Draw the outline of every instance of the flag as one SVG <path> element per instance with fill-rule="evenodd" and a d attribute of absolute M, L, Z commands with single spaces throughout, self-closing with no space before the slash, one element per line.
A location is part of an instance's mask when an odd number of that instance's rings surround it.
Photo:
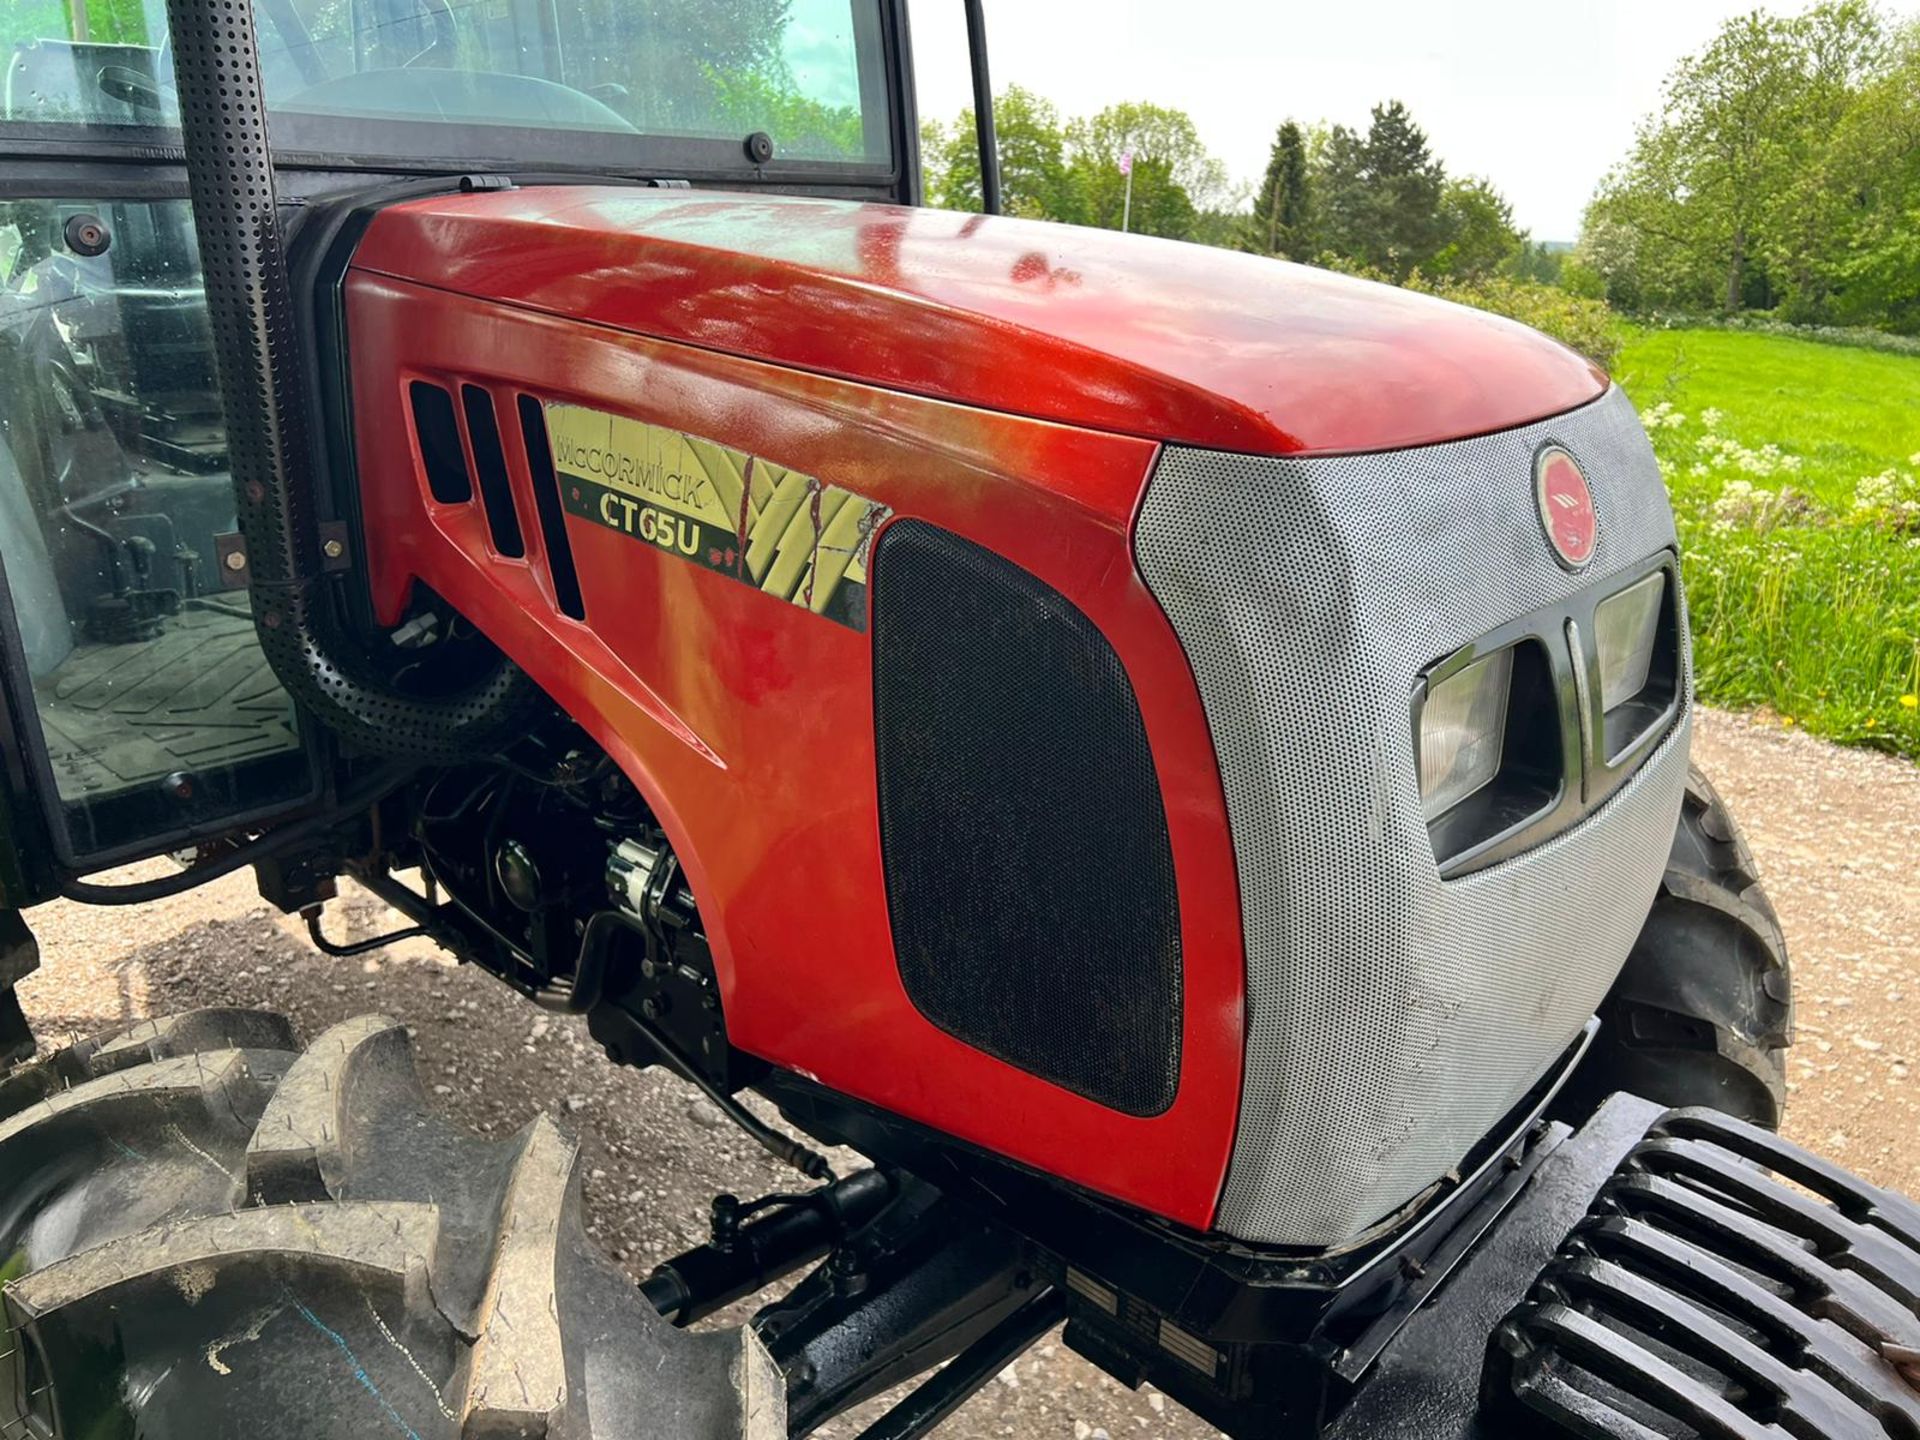
<path fill-rule="evenodd" d="M 1130 176 L 1133 163 L 1133 150 L 1129 147 L 1121 152 L 1118 164 L 1119 172 L 1124 176 Z"/>

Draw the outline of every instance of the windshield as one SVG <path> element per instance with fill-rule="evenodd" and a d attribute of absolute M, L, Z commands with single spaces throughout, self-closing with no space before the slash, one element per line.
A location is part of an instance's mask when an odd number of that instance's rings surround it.
<path fill-rule="evenodd" d="M 275 144 L 284 151 L 428 162 L 441 157 L 485 157 L 618 166 L 642 136 L 733 142 L 731 149 L 682 147 L 692 168 L 701 154 L 747 165 L 742 140 L 758 131 L 773 139 L 775 162 L 889 163 L 881 0 L 255 0 L 255 14 Z M 5 0 L 0 10 L 0 54 L 7 62 L 0 94 L 0 135 L 53 126 L 107 141 L 178 124 L 164 0 Z"/>

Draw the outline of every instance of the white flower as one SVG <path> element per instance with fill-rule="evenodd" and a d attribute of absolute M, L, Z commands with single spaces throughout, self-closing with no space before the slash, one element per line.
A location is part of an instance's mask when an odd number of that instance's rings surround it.
<path fill-rule="evenodd" d="M 1920 529 L 1920 477 L 1890 467 L 1877 475 L 1864 477 L 1855 485 L 1852 513 L 1856 519 L 1897 530 Z"/>
<path fill-rule="evenodd" d="M 1662 429 L 1675 429 L 1685 424 L 1687 416 L 1675 410 L 1671 402 L 1663 400 L 1654 405 L 1643 414 L 1642 418 L 1644 427 L 1650 431 Z"/>

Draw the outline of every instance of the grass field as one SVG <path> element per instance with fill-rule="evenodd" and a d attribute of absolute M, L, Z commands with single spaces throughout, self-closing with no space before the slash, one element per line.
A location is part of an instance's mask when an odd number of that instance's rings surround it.
<path fill-rule="evenodd" d="M 1779 723 L 1920 758 L 1920 359 L 1771 336 L 1706 330 L 1636 332 L 1621 354 L 1615 373 L 1646 419 L 1671 490 L 1683 544 L 1701 693 L 1712 703 L 1773 711 Z"/>

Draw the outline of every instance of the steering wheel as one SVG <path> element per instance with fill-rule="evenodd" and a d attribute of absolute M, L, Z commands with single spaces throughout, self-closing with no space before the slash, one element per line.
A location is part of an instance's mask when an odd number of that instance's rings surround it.
<path fill-rule="evenodd" d="M 420 0 L 428 14 L 434 31 L 434 40 L 415 55 L 402 62 L 401 68 L 408 69 L 432 59 L 439 68 L 451 68 L 456 56 L 458 34 L 456 22 L 450 0 Z"/>

